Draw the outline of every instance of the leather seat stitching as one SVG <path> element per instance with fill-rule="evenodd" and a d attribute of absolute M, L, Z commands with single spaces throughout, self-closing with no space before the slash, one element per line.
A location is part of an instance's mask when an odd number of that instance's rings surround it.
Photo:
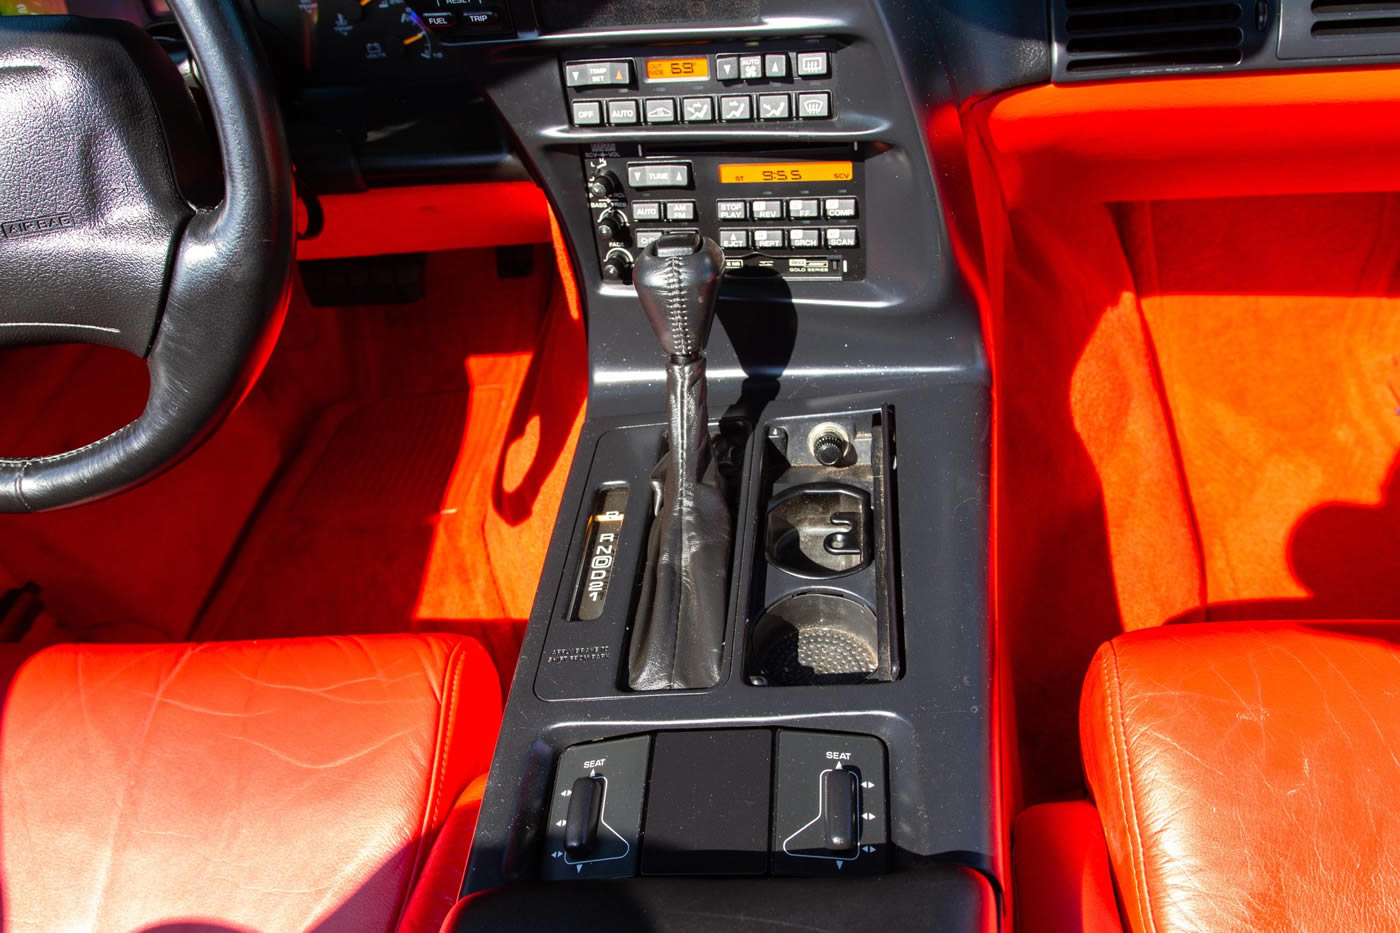
<path fill-rule="evenodd" d="M 1105 695 L 1111 735 L 1111 740 L 1128 830 L 1130 859 L 1133 863 L 1134 884 L 1142 904 L 1142 912 L 1150 930 L 1157 930 L 1147 879 L 1145 853 L 1137 814 L 1130 754 L 1126 734 L 1126 722 L 1123 716 L 1122 682 L 1117 660 L 1116 648 L 1110 643 L 1107 651 L 1101 657 L 1102 674 L 1105 681 Z M 1108 669 L 1112 654 L 1112 671 Z M 1117 760 L 1121 750 L 1121 767 Z"/>
<path fill-rule="evenodd" d="M 1123 678 L 1119 669 L 1119 654 L 1111 642 L 1103 660 L 1109 704 L 1109 726 L 1113 733 L 1114 757 L 1119 751 L 1120 743 L 1123 760 L 1120 781 L 1127 818 L 1128 836 L 1128 849 L 1134 864 L 1134 883 L 1142 902 L 1142 912 L 1150 930 L 1156 930 L 1156 916 L 1152 908 L 1152 895 L 1148 888 L 1147 865 L 1147 851 L 1142 844 L 1142 826 L 1138 824 L 1137 803 L 1133 791 L 1133 756 L 1128 748 L 1127 721 L 1123 715 Z M 1109 654 L 1113 655 L 1113 671 L 1109 673 Z"/>
<path fill-rule="evenodd" d="M 461 679 L 458 675 L 465 658 L 465 642 L 460 642 L 453 645 L 446 664 L 441 690 L 443 700 L 439 710 L 439 719 L 435 735 L 435 758 L 422 819 L 415 843 L 414 857 L 395 922 L 395 930 L 402 924 L 426 858 L 429 829 L 435 824 L 445 778 L 455 723 L 455 706 L 458 686 Z"/>

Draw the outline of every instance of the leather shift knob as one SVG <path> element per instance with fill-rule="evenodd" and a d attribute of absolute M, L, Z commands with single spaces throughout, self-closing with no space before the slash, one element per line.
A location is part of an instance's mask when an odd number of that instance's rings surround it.
<path fill-rule="evenodd" d="M 723 252 L 715 242 L 696 233 L 666 235 L 649 245 L 638 258 L 633 278 L 643 309 L 665 352 L 672 357 L 681 360 L 693 360 L 703 356 L 714 319 L 718 286 L 723 274 Z"/>

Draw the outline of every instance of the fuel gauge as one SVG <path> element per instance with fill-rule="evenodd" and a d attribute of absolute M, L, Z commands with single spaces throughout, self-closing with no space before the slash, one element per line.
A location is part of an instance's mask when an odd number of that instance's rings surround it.
<path fill-rule="evenodd" d="M 400 13 L 400 19 L 398 32 L 404 53 L 408 55 L 415 55 L 424 59 L 431 59 L 435 57 L 435 47 L 427 25 L 417 11 L 410 7 L 402 6 Z"/>

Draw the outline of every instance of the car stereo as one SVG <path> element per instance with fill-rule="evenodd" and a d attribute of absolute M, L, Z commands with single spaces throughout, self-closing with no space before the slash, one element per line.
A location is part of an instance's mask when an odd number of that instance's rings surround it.
<path fill-rule="evenodd" d="M 737 152 L 686 149 L 635 144 L 593 143 L 582 151 L 582 179 L 593 215 L 600 270 L 606 281 L 628 282 L 636 253 L 668 232 L 698 231 L 715 240 L 724 249 L 726 274 L 841 281 L 863 279 L 865 271 L 864 163 L 855 144 Z"/>

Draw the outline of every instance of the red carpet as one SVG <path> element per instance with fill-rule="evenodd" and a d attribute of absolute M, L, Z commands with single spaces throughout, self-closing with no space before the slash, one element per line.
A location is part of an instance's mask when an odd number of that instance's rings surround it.
<path fill-rule="evenodd" d="M 584 410 L 586 367 L 582 319 L 555 270 L 554 253 L 541 246 L 531 277 L 498 279 L 491 249 L 430 256 L 427 297 L 416 305 L 325 309 L 294 304 L 286 333 L 254 393 L 203 451 L 156 482 L 104 503 L 67 512 L 0 518 L 0 563 L 14 579 L 37 581 L 65 639 L 93 641 L 219 639 L 434 630 L 473 633 L 488 646 L 504 681 L 509 681 Z M 54 361 L 68 359 L 72 350 L 51 350 L 26 357 L 34 372 L 53 376 L 37 403 L 52 417 L 23 427 L 3 423 L 6 452 L 45 442 L 54 448 L 73 441 L 71 410 L 115 425 L 141 404 L 144 372 L 117 359 L 121 372 L 104 383 L 92 366 L 55 375 Z"/>
<path fill-rule="evenodd" d="M 989 304 L 997 404 L 996 609 L 1013 688 L 1014 718 L 1026 803 L 1083 796 L 1075 717 L 1083 675 L 1097 645 L 1122 631 L 1192 619 L 1400 617 L 1400 470 L 1400 292 L 1394 279 L 1400 252 L 1400 217 L 1393 196 L 1380 194 L 1058 206 L 1011 211 L 1001 263 L 1003 296 Z"/>

